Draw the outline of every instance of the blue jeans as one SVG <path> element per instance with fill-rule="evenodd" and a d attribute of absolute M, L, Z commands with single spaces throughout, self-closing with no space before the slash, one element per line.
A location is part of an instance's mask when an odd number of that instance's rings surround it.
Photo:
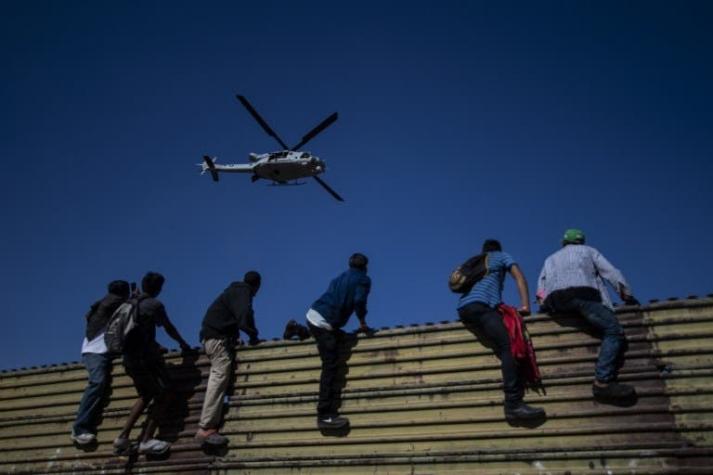
<path fill-rule="evenodd" d="M 581 315 L 596 329 L 602 334 L 602 342 L 595 370 L 595 376 L 598 381 L 606 383 L 616 379 L 619 359 L 624 348 L 625 338 L 624 332 L 616 316 L 613 311 L 601 303 L 597 302 L 578 299 L 572 299 L 563 303 L 561 310 L 565 312 L 573 312 Z"/>
<path fill-rule="evenodd" d="M 73 433 L 77 435 L 85 433 L 89 433 L 96 434 L 97 426 L 97 421 L 103 409 L 103 399 L 110 380 L 111 366 L 111 357 L 106 354 L 86 353 L 82 355 L 82 360 L 86 367 L 89 374 L 88 384 L 82 397 L 79 407 L 76 420 L 73 426 Z"/>

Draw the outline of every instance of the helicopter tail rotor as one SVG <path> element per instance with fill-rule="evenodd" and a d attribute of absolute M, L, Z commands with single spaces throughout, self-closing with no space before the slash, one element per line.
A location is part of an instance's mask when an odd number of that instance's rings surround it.
<path fill-rule="evenodd" d="M 202 166 L 202 170 L 201 174 L 205 174 L 206 171 L 210 172 L 213 181 L 218 182 L 219 178 L 218 173 L 215 167 L 215 163 L 216 159 L 213 157 L 207 156 L 203 156 L 204 163 L 200 164 Z"/>

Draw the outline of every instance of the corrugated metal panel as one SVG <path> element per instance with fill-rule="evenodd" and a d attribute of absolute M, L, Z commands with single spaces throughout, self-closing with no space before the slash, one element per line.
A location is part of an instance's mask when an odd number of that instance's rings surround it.
<path fill-rule="evenodd" d="M 91 453 L 73 448 L 68 434 L 86 378 L 82 365 L 72 364 L 0 373 L 0 473 L 134 473 L 344 474 L 536 473 L 713 473 L 713 298 L 652 303 L 637 313 L 625 308 L 618 310 L 629 340 L 629 351 L 619 379 L 636 385 L 640 397 L 633 407 L 605 406 L 592 401 L 590 385 L 599 341 L 578 330 L 576 319 L 528 318 L 528 327 L 535 343 L 546 386 L 546 395 L 529 394 L 526 400 L 547 410 L 548 419 L 536 428 L 513 428 L 506 424 L 502 413 L 499 362 L 458 322 L 386 329 L 371 338 L 355 339 L 350 352 L 341 412 L 352 420 L 348 434 L 324 436 L 315 427 L 315 408 L 320 366 L 314 342 L 270 342 L 259 347 L 239 349 L 236 390 L 226 416 L 224 432 L 232 441 L 226 453 L 206 454 L 193 442 L 208 368 L 205 356 L 168 355 L 168 362 L 182 392 L 170 418 L 161 426 L 161 436 L 174 442 L 170 456 L 164 460 L 129 459 L 112 455 L 111 446 L 136 395 L 120 364 L 115 367 L 111 398 L 98 434 L 100 445 Z"/>

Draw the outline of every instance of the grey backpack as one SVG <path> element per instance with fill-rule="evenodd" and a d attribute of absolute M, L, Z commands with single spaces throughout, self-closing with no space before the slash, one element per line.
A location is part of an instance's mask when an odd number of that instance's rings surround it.
<path fill-rule="evenodd" d="M 110 319 L 104 336 L 105 342 L 109 354 L 122 354 L 128 336 L 137 325 L 138 309 L 140 300 L 136 299 L 130 299 L 119 306 Z"/>

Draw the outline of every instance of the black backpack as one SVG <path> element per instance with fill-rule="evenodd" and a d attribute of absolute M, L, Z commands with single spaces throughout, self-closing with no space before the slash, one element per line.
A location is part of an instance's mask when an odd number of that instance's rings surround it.
<path fill-rule="evenodd" d="M 463 294 L 468 293 L 477 282 L 487 275 L 488 271 L 488 256 L 486 252 L 472 257 L 456 268 L 450 275 L 448 284 L 451 291 L 455 293 Z"/>
<path fill-rule="evenodd" d="M 122 354 L 128 336 L 137 325 L 138 309 L 140 299 L 130 299 L 120 305 L 112 315 L 108 323 L 104 337 L 105 343 L 109 354 Z"/>

